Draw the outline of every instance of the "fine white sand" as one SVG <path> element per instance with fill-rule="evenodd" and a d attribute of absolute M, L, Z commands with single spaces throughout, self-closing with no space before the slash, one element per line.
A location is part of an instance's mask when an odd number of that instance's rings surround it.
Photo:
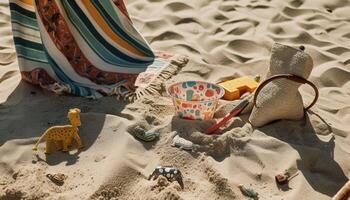
<path fill-rule="evenodd" d="M 57 96 L 21 81 L 12 39 L 8 4 L 7 0 L 1 0 L 0 5 L 0 199 L 246 199 L 237 188 L 238 184 L 243 184 L 255 189 L 259 193 L 260 199 L 330 199 L 350 176 L 350 2 L 346 0 L 148 0 L 126 0 L 127 6 L 135 24 L 154 49 L 187 55 L 191 61 L 171 82 L 182 80 L 204 80 L 214 82 L 229 77 L 244 75 L 263 75 L 268 66 L 270 48 L 274 42 L 295 46 L 303 45 L 313 58 L 315 66 L 309 79 L 319 87 L 320 99 L 305 119 L 298 121 L 282 120 L 257 129 L 247 123 L 248 114 L 235 118 L 228 123 L 221 136 L 205 136 L 200 132 L 211 123 L 182 120 L 174 117 L 172 103 L 168 97 L 153 97 L 131 104 L 119 102 L 113 97 L 94 100 L 68 96 Z M 67 123 L 66 115 L 69 108 L 78 107 L 82 110 L 80 134 L 86 146 L 81 152 L 56 153 L 46 157 L 41 144 L 37 157 L 30 151 L 37 138 L 50 126 Z M 185 190 L 181 190 L 177 182 L 169 183 L 163 178 L 148 182 L 147 177 L 157 165 L 174 166 L 180 169 L 184 177 Z M 201 146 L 198 152 L 190 152 L 171 147 L 171 137 L 175 132 Z M 135 126 L 160 131 L 160 140 L 148 143 L 138 141 L 131 134 L 136 130 Z M 300 169 L 299 175 L 282 187 L 275 184 L 274 176 L 287 169 Z M 62 173 L 68 177 L 62 186 L 56 185 L 45 176 L 49 174 Z M 310 102 L 314 96 L 312 90 L 306 87 L 301 89 L 305 103 Z"/>

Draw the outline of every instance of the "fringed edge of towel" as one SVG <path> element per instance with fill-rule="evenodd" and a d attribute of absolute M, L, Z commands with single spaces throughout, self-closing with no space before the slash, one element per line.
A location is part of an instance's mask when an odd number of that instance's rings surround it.
<path fill-rule="evenodd" d="M 162 70 L 159 74 L 147 87 L 143 88 L 140 87 L 135 89 L 130 88 L 130 86 L 125 86 L 125 85 L 121 87 L 115 88 L 115 93 L 117 96 L 118 100 L 123 100 L 131 102 L 133 102 L 147 96 L 161 95 L 162 91 L 164 91 L 164 82 L 169 79 L 175 75 L 188 63 L 189 59 L 187 56 L 181 55 L 175 55 L 169 59 L 169 65 Z"/>
<path fill-rule="evenodd" d="M 57 82 L 56 83 L 46 86 L 44 86 L 40 85 L 40 87 L 48 89 L 50 91 L 55 93 L 56 94 L 61 95 L 65 93 L 70 93 L 70 89 L 68 85 L 64 85 Z"/>

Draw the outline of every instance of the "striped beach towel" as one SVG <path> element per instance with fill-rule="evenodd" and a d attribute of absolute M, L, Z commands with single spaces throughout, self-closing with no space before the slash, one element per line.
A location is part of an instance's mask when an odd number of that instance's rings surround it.
<path fill-rule="evenodd" d="M 151 94 L 159 90 L 159 81 L 167 79 L 188 61 L 183 57 L 175 57 L 160 53 L 156 55 L 151 49 L 146 41 L 133 25 L 122 0 L 10 0 L 11 20 L 17 56 L 22 78 L 27 81 L 57 93 L 68 93 L 79 96 L 94 97 L 115 94 L 123 98 L 135 99 L 139 94 Z M 138 88 L 136 82 L 143 82 Z M 145 81 L 145 77 L 152 77 Z M 139 78 L 144 81 L 135 81 Z M 154 76 L 149 76 L 150 72 Z"/>

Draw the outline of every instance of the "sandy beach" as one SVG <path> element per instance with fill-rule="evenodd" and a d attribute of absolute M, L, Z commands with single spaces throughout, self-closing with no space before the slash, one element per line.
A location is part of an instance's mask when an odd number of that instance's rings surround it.
<path fill-rule="evenodd" d="M 230 120 L 219 136 L 207 136 L 201 133 L 209 122 L 184 120 L 174 116 L 174 106 L 168 95 L 147 97 L 133 103 L 117 101 L 115 97 L 105 97 L 95 100 L 70 96 L 59 96 L 21 81 L 11 28 L 8 0 L 1 0 L 0 6 L 0 199 L 126 199 L 130 200 L 149 199 L 186 200 L 191 199 L 216 200 L 227 199 L 246 199 L 237 186 L 242 183 L 258 192 L 260 200 L 298 200 L 328 200 L 349 180 L 350 172 L 350 0 L 344 0 L 180 0 L 124 0 L 134 23 L 153 49 L 188 56 L 190 62 L 175 76 L 165 84 L 188 80 L 202 80 L 215 83 L 230 77 L 265 75 L 269 64 L 271 46 L 276 42 L 296 47 L 303 45 L 313 59 L 314 66 L 309 79 L 319 88 L 320 96 L 316 104 L 301 121 L 281 120 L 259 128 L 254 127 L 248 122 L 249 112 Z M 58 152 L 45 156 L 42 143 L 37 154 L 33 154 L 32 147 L 43 132 L 52 125 L 67 124 L 66 114 L 70 108 L 80 108 L 82 125 L 78 130 L 85 146 L 81 151 L 73 150 L 68 153 Z M 182 173 L 185 188 L 181 189 L 177 182 L 169 182 L 163 178 L 152 181 L 147 179 L 157 165 L 177 167 Z M 200 151 L 191 152 L 170 146 L 175 133 L 203 147 Z M 153 130 L 160 133 L 159 140 L 147 143 L 139 140 L 132 135 L 140 127 L 146 130 Z M 280 186 L 275 183 L 275 175 L 287 169 L 299 170 L 299 174 L 286 185 Z M 300 87 L 305 105 L 313 99 L 314 93 L 309 87 Z M 66 176 L 63 186 L 53 183 L 46 175 L 62 173 Z"/>

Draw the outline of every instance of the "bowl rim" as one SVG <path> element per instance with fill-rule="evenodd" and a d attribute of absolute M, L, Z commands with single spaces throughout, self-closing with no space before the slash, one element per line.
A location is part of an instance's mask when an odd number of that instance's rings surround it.
<path fill-rule="evenodd" d="M 225 89 L 221 86 L 215 83 L 208 82 L 204 81 L 198 81 L 194 80 L 190 81 L 190 80 L 188 81 L 182 81 L 174 83 L 168 86 L 167 87 L 166 91 L 168 95 L 172 97 L 172 99 L 178 99 L 185 102 L 199 103 L 206 102 L 211 102 L 220 100 L 224 95 L 225 93 Z M 197 101 L 192 101 L 194 100 L 189 101 L 182 98 L 175 97 L 169 92 L 170 88 L 178 84 L 182 84 L 187 82 L 196 82 L 200 83 L 211 84 L 216 86 L 221 89 L 221 94 L 217 97 L 219 98 L 211 98 L 207 100 Z"/>

